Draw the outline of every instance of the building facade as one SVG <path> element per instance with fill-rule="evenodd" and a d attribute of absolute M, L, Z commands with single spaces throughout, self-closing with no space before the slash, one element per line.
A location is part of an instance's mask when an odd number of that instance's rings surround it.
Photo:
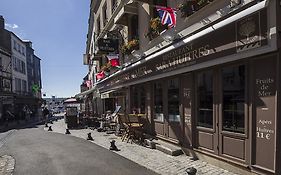
<path fill-rule="evenodd" d="M 89 70 L 95 70 L 96 74 L 106 70 L 102 67 L 108 64 L 107 54 L 119 53 L 120 67 L 110 67 L 106 75 L 94 83 L 88 94 L 95 93 L 93 99 L 97 106 L 97 114 L 101 114 L 108 110 L 114 110 L 116 105 L 121 105 L 125 114 L 137 112 L 147 115 L 149 126 L 147 132 L 161 139 L 180 146 L 192 155 L 216 162 L 225 168 L 229 167 L 236 168 L 244 173 L 273 174 L 280 174 L 280 130 L 281 126 L 280 113 L 280 49 L 280 5 L 278 0 L 267 0 L 257 1 L 253 0 L 229 1 L 216 0 L 210 1 L 194 1 L 194 5 L 187 1 L 161 1 L 143 0 L 108 1 L 92 1 L 89 22 L 89 28 L 86 53 L 89 62 L 95 62 L 89 65 Z M 176 27 L 170 29 L 165 26 L 158 25 L 159 21 L 157 10 L 157 6 L 178 8 Z M 110 44 L 107 45 L 107 52 L 102 49 L 100 41 L 104 39 L 118 40 L 118 49 L 109 50 Z"/>
<path fill-rule="evenodd" d="M 38 117 L 38 110 L 41 106 L 42 101 L 41 98 L 41 76 L 40 59 L 35 55 L 30 41 L 25 42 L 15 34 L 10 31 L 5 29 L 5 23 L 4 18 L 0 15 L 0 30 L 1 68 L 1 98 L 0 105 L 1 103 L 0 111 L 3 116 L 10 118 L 7 120 L 20 120 Z M 36 89 L 32 88 L 36 83 Z"/>
<path fill-rule="evenodd" d="M 41 68 L 40 63 L 41 59 L 37 56 L 34 54 L 34 50 L 32 47 L 32 42 L 30 41 L 24 41 L 26 48 L 26 55 L 27 75 L 27 94 L 29 98 L 27 99 L 26 100 L 26 104 L 31 111 L 37 111 L 37 109 L 41 107 L 42 100 L 41 99 L 41 87 L 42 89 L 41 80 Z"/>
<path fill-rule="evenodd" d="M 14 107 L 14 105 L 13 101 L 14 101 L 12 89 L 12 68 L 11 64 L 12 60 L 11 57 L 10 32 L 6 31 L 5 28 L 5 24 L 4 19 L 1 15 L 0 18 L 0 67 L 0 122 L 3 123 L 7 120 L 7 112 L 8 110 L 12 111 Z"/>

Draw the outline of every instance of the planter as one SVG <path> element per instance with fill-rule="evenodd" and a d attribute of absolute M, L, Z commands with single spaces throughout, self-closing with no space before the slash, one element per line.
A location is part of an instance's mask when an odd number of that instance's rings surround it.
<path fill-rule="evenodd" d="M 145 35 L 145 37 L 149 38 L 151 40 L 159 36 L 161 32 L 162 32 L 167 29 L 168 29 L 168 26 L 166 25 L 162 25 L 160 18 L 154 18 L 150 20 L 150 26 L 148 31 Z"/>
<path fill-rule="evenodd" d="M 129 43 L 123 45 L 121 49 L 121 52 L 124 54 L 132 54 L 130 53 L 134 50 L 138 50 L 139 48 L 139 41 L 135 39 L 132 40 L 128 42 Z"/>

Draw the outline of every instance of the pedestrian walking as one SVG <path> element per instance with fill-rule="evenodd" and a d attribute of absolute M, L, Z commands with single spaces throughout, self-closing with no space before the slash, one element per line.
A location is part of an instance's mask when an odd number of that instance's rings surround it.
<path fill-rule="evenodd" d="M 48 120 L 49 111 L 46 107 L 43 109 L 43 114 L 45 121 L 46 124 Z"/>

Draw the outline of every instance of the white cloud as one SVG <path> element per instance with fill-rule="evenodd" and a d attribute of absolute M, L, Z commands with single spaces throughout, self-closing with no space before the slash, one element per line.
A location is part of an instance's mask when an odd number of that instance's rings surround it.
<path fill-rule="evenodd" d="M 20 27 L 16 24 L 11 24 L 5 23 L 5 27 L 13 29 L 16 29 Z"/>

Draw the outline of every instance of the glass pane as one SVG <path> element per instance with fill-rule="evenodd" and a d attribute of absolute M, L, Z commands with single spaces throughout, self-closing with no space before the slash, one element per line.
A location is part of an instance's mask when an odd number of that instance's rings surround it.
<path fill-rule="evenodd" d="M 135 86 L 131 88 L 132 93 L 130 94 L 132 94 L 131 101 L 131 107 L 132 113 L 140 113 L 144 114 L 145 112 L 145 103 L 146 97 L 145 90 L 144 86 Z"/>
<path fill-rule="evenodd" d="M 173 79 L 168 81 L 168 109 L 169 121 L 174 121 L 178 122 L 180 121 L 179 108 L 179 80 L 177 79 Z"/>
<path fill-rule="evenodd" d="M 206 72 L 202 72 L 198 74 L 197 79 L 197 84 L 198 104 L 198 118 L 197 125 L 200 126 L 209 128 L 213 128 L 213 75 L 212 71 L 208 71 Z"/>
<path fill-rule="evenodd" d="M 145 104 L 146 98 L 145 89 L 142 85 L 140 88 L 140 113 L 144 114 L 145 112 Z"/>
<path fill-rule="evenodd" d="M 245 101 L 245 68 L 244 64 L 239 66 L 233 67 L 223 68 L 222 74 L 223 86 L 223 130 L 241 133 L 244 133 L 244 115 L 245 111 L 244 107 Z"/>
<path fill-rule="evenodd" d="M 163 94 L 163 90 L 162 83 L 158 82 L 160 83 L 155 83 L 154 86 L 154 105 L 155 103 L 154 109 L 155 117 L 154 115 L 154 120 L 161 121 L 163 122 L 164 121 L 163 108 L 163 100 L 162 98 Z"/>

